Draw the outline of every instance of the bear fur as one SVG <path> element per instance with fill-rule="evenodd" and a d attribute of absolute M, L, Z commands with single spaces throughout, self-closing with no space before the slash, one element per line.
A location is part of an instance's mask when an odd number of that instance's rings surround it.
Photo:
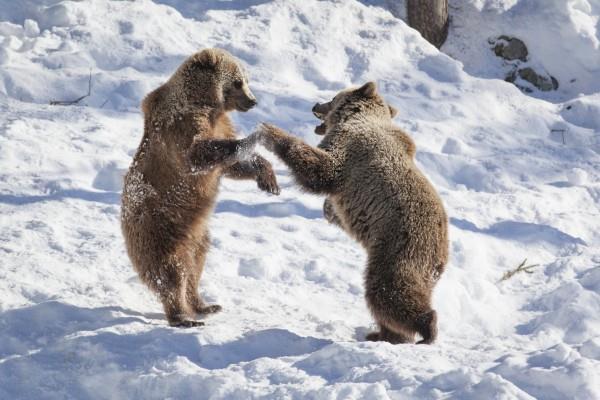
<path fill-rule="evenodd" d="M 121 224 L 127 251 L 133 265 L 143 282 L 160 297 L 169 325 L 186 327 L 203 325 L 194 316 L 217 312 L 222 308 L 217 305 L 207 305 L 198 294 L 198 285 L 210 243 L 207 222 L 213 210 L 221 176 L 256 180 L 260 189 L 278 195 L 279 189 L 270 163 L 254 153 L 245 159 L 239 157 L 245 141 L 235 139 L 236 135 L 227 113 L 232 110 L 247 111 L 255 105 L 256 101 L 248 86 L 247 74 L 236 59 L 221 49 L 206 49 L 189 57 L 165 83 L 147 95 L 142 104 L 144 119 L 144 134 L 125 179 L 122 200 Z M 202 174 L 195 173 L 191 162 L 194 157 L 202 158 L 210 168 Z M 218 163 L 210 162 L 213 149 L 229 154 L 229 158 Z"/>
<path fill-rule="evenodd" d="M 431 304 L 432 291 L 444 270 L 448 254 L 447 217 L 441 200 L 433 187 L 414 163 L 415 145 L 408 135 L 391 122 L 396 110 L 386 104 L 377 91 L 374 83 L 370 82 L 357 89 L 347 89 L 336 95 L 332 101 L 314 106 L 313 113 L 324 122 L 315 131 L 325 135 L 317 149 L 271 125 L 263 124 L 252 137 L 278 156 L 290 169 L 297 182 L 307 191 L 328 196 L 324 205 L 324 214 L 327 220 L 339 225 L 364 246 L 369 257 L 365 275 L 365 296 L 370 310 L 380 329 L 366 336 L 368 340 L 380 340 L 396 343 L 414 342 L 416 332 L 423 338 L 419 343 L 431 344 L 437 337 L 437 315 Z"/>

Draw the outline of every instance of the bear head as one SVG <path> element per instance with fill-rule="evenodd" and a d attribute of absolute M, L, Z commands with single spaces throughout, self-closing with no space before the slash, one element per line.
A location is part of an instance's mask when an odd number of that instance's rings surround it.
<path fill-rule="evenodd" d="M 333 126 L 350 120 L 355 117 L 373 116 L 377 118 L 386 118 L 390 120 L 397 115 L 397 110 L 393 107 L 386 104 L 382 97 L 378 94 L 375 82 L 369 82 L 358 88 L 351 88 L 340 91 L 331 101 L 324 103 L 317 103 L 312 109 L 313 114 L 323 123 L 315 128 L 315 133 L 322 135 L 327 133 L 328 129 Z"/>
<path fill-rule="evenodd" d="M 171 79 L 179 89 L 180 101 L 184 101 L 187 106 L 195 107 L 208 106 L 228 111 L 236 110 L 246 112 L 257 104 L 256 98 L 251 91 L 248 84 L 248 75 L 239 60 L 225 50 L 213 48 L 203 50 L 189 57 L 179 68 Z"/>

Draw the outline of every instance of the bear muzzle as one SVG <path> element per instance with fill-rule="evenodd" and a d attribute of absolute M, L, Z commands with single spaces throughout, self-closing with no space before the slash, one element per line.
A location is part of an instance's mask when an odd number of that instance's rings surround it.
<path fill-rule="evenodd" d="M 315 117 L 316 117 L 323 122 L 316 127 L 314 132 L 319 135 L 323 135 L 327 132 L 327 127 L 325 119 L 331 108 L 331 102 L 326 103 L 317 103 L 313 106 L 312 111 Z"/>
<path fill-rule="evenodd" d="M 323 121 L 325 117 L 329 111 L 329 103 L 325 103 L 321 104 L 322 103 L 317 103 L 313 106 L 312 111 L 314 115 L 314 116 Z"/>
<path fill-rule="evenodd" d="M 256 98 L 252 97 L 248 97 L 238 102 L 238 103 L 236 108 L 240 111 L 246 112 L 258 104 Z"/>

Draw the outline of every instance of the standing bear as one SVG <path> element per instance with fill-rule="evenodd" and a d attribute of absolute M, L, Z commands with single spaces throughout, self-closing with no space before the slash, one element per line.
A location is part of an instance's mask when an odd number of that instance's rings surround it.
<path fill-rule="evenodd" d="M 259 188 L 278 195 L 279 189 L 270 163 L 257 154 L 247 154 L 244 158 L 245 140 L 235 140 L 235 132 L 227 113 L 232 110 L 247 111 L 257 103 L 248 86 L 247 74 L 236 59 L 225 51 L 218 49 L 206 49 L 189 57 L 165 83 L 147 95 L 142 104 L 144 119 L 144 134 L 125 179 L 122 200 L 121 224 L 128 254 L 135 269 L 144 283 L 159 296 L 170 326 L 187 327 L 203 325 L 195 316 L 217 312 L 222 308 L 218 305 L 206 305 L 198 293 L 198 286 L 210 242 L 207 227 L 208 220 L 213 210 L 221 176 L 256 180 Z M 210 167 L 203 173 L 194 172 L 192 162 L 195 157 Z M 212 152 L 219 154 L 220 162 L 214 162 Z"/>
<path fill-rule="evenodd" d="M 368 263 L 365 275 L 365 292 L 367 303 L 379 327 L 379 331 L 368 334 L 367 340 L 397 343 L 413 343 L 418 332 L 422 339 L 418 343 L 431 344 L 437 337 L 437 315 L 431 304 L 432 291 L 445 268 L 448 256 L 447 217 L 441 200 L 435 190 L 414 163 L 415 145 L 408 135 L 391 122 L 397 111 L 386 104 L 377 92 L 375 83 L 370 82 L 357 89 L 348 89 L 340 92 L 330 102 L 315 105 L 312 112 L 323 122 L 314 132 L 325 135 L 317 149 L 271 125 L 262 125 L 252 137 L 278 156 L 290 169 L 297 182 L 307 191 L 328 196 L 323 208 L 326 220 L 339 225 L 363 245 L 368 255 Z"/>

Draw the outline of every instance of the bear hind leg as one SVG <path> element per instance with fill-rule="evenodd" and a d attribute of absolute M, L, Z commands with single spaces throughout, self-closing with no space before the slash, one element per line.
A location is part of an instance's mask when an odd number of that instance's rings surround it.
<path fill-rule="evenodd" d="M 437 328 L 437 312 L 434 310 L 430 310 L 419 315 L 414 322 L 414 326 L 418 333 L 422 336 L 422 340 L 416 343 L 418 344 L 431 344 L 436 340 L 438 331 Z"/>
<path fill-rule="evenodd" d="M 409 334 L 403 331 L 399 332 L 394 331 L 380 324 L 380 330 L 377 332 L 372 332 L 366 335 L 366 341 L 384 341 L 393 344 L 414 343 L 414 334 Z"/>
<path fill-rule="evenodd" d="M 190 306 L 195 313 L 203 315 L 216 313 L 222 310 L 222 308 L 220 305 L 216 304 L 207 305 L 202 299 L 198 292 L 198 287 L 200 276 L 196 273 L 189 273 L 187 279 L 187 291 L 186 293 L 187 301 Z"/>
<path fill-rule="evenodd" d="M 159 290 L 159 296 L 163 306 L 166 317 L 170 326 L 177 327 L 191 327 L 204 325 L 204 323 L 200 321 L 190 320 L 190 313 L 187 307 L 187 301 L 181 287 L 170 287 Z"/>
<path fill-rule="evenodd" d="M 190 319 L 192 312 L 188 304 L 188 300 L 186 295 L 187 285 L 185 274 L 180 263 L 168 263 L 161 272 L 160 277 L 156 279 L 153 286 L 158 294 L 163 306 L 166 317 L 170 326 L 177 327 L 184 327 L 184 328 L 204 325 L 203 322 Z"/>
<path fill-rule="evenodd" d="M 199 282 L 204 266 L 210 242 L 207 233 L 204 238 L 197 248 L 195 256 L 190 269 L 187 274 L 186 297 L 189 305 L 195 313 L 202 315 L 217 313 L 223 309 L 219 304 L 206 305 L 199 294 L 198 289 Z"/>

